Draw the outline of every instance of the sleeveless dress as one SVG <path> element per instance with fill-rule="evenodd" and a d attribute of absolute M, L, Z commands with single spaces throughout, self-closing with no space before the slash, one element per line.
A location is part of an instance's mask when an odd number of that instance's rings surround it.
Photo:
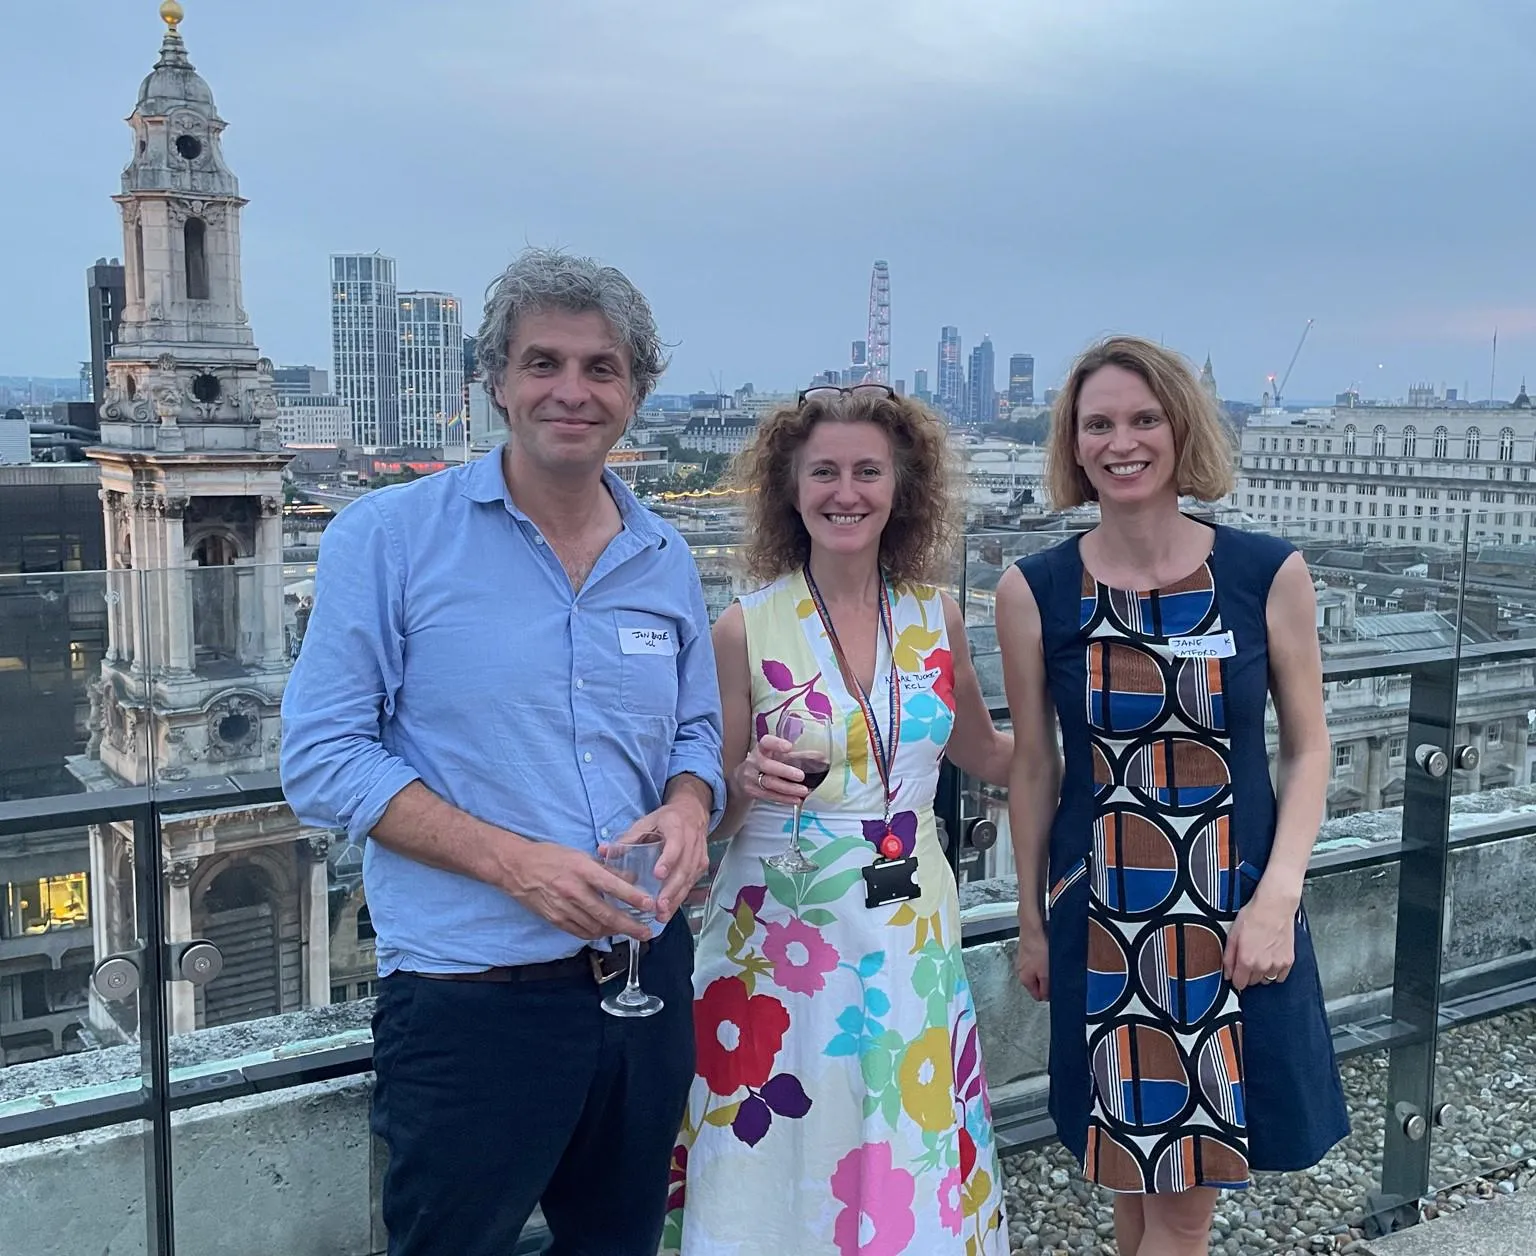
<path fill-rule="evenodd" d="M 890 591 L 902 718 L 893 768 L 892 827 L 918 861 L 919 898 L 870 910 L 862 873 L 884 831 L 884 794 L 859 704 L 848 691 L 803 576 L 797 572 L 743 598 L 756 737 L 772 729 L 785 706 L 831 710 L 836 740 L 829 775 L 803 806 L 802 847 L 820 871 L 792 877 L 766 869 L 762 859 L 785 850 L 791 826 L 791 808 L 756 802 L 722 858 L 698 941 L 695 965 L 697 1072 L 675 1156 L 663 1250 L 691 1256 L 1004 1256 L 1007 1250 L 1000 1178 L 973 1003 L 963 964 L 957 891 L 937 833 L 932 809 L 941 758 L 953 724 L 953 670 L 941 597 L 931 586 L 897 586 Z M 870 702 L 887 740 L 891 655 L 882 632 Z"/>
<path fill-rule="evenodd" d="M 1122 591 L 1095 581 L 1082 565 L 1078 538 L 1018 562 L 1040 608 L 1046 671 L 1063 734 L 1066 773 L 1050 840 L 1047 904 L 1051 992 L 1051 1114 L 1088 1179 L 1119 1193 L 1176 1192 L 1196 1186 L 1245 1188 L 1251 1169 L 1290 1170 L 1311 1166 L 1349 1129 L 1306 913 L 1296 913 L 1294 966 L 1287 980 L 1234 991 L 1221 972 L 1229 930 L 1267 867 L 1277 814 L 1263 735 L 1268 672 L 1266 605 L 1271 582 L 1293 547 L 1275 538 L 1218 527 L 1211 557 L 1187 577 L 1156 591 Z"/>

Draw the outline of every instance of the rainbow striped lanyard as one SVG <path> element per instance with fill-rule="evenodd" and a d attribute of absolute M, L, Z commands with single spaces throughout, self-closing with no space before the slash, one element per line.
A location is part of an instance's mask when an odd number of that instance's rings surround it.
<path fill-rule="evenodd" d="M 847 687 L 857 702 L 868 731 L 871 750 L 884 792 L 884 820 L 888 837 L 894 794 L 891 782 L 895 756 L 899 744 L 901 715 L 899 699 L 900 679 L 894 656 L 894 621 L 888 586 L 882 572 L 880 587 L 880 618 L 890 657 L 889 694 L 889 724 L 891 735 L 888 751 L 874 712 L 870 695 L 866 692 L 849 664 L 821 594 L 806 563 L 802 573 Z M 881 853 L 886 854 L 882 838 Z M 901 852 L 897 838 L 897 854 Z"/>

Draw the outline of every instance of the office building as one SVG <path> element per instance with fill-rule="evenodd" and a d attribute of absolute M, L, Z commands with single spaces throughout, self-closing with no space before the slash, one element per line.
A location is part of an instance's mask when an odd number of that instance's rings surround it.
<path fill-rule="evenodd" d="M 964 418 L 966 395 L 961 339 L 957 326 L 943 326 L 941 330 L 941 335 L 938 347 L 935 398 L 938 408 L 949 417 L 956 419 Z"/>
<path fill-rule="evenodd" d="M 968 384 L 965 418 L 972 423 L 984 423 L 995 422 L 997 415 L 997 394 L 995 386 L 995 358 L 994 349 L 989 337 L 984 336 L 980 344 L 974 347 L 970 356 Z"/>
<path fill-rule="evenodd" d="M 300 445 L 334 445 L 351 444 L 352 418 L 350 409 L 335 394 L 317 394 L 308 396 L 287 396 L 279 398 L 276 422 L 283 446 Z"/>
<path fill-rule="evenodd" d="M 1011 407 L 1034 405 L 1034 360 L 1031 354 L 1015 354 L 1010 357 L 1009 370 L 1008 402 Z"/>
<path fill-rule="evenodd" d="M 334 391 L 352 412 L 354 442 L 367 447 L 392 447 L 400 445 L 398 306 L 394 259 L 377 253 L 331 255 L 331 311 Z"/>
<path fill-rule="evenodd" d="M 1465 525 L 1473 539 L 1502 546 L 1536 543 L 1536 415 L 1523 391 L 1512 408 L 1496 409 L 1361 406 L 1252 416 L 1242 433 L 1236 487 L 1229 503 L 1250 519 L 1298 535 L 1445 545 L 1458 544 Z"/>
<path fill-rule="evenodd" d="M 126 298 L 125 269 L 120 260 L 100 258 L 87 271 L 87 281 L 91 355 L 89 400 L 98 408 L 106 398 L 106 363 L 116 342 Z"/>
<path fill-rule="evenodd" d="M 324 396 L 330 393 L 328 372 L 310 365 L 279 366 L 273 370 L 273 390 L 280 403 L 290 398 Z"/>
<path fill-rule="evenodd" d="M 459 300 L 451 295 L 439 292 L 412 291 L 398 294 L 400 443 L 413 448 L 436 449 L 444 445 L 445 431 L 452 422 L 456 427 L 464 411 L 464 341 Z"/>

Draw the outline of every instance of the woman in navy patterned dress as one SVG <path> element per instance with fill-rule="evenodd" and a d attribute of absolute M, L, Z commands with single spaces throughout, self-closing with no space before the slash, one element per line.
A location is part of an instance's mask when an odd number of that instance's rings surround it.
<path fill-rule="evenodd" d="M 1101 520 L 1090 532 L 1020 561 L 998 585 L 997 622 L 1016 740 L 1010 807 L 1020 891 L 1019 977 L 1034 998 L 1051 1000 L 1051 1111 L 1062 1141 L 1080 1158 L 1086 1178 L 1116 1193 L 1116 1236 L 1122 1256 L 1192 1256 L 1206 1251 L 1217 1189 L 1246 1187 L 1251 1169 L 1294 1170 L 1314 1164 L 1349 1128 L 1302 900 L 1303 881 L 1323 811 L 1329 761 L 1313 588 L 1302 556 L 1280 539 L 1211 526 L 1180 512 L 1181 496 L 1218 501 L 1232 489 L 1232 451 L 1213 406 L 1183 359 L 1147 341 L 1120 336 L 1098 344 L 1077 362 L 1055 405 L 1047 478 L 1058 509 L 1096 500 Z M 1279 803 L 1269 779 L 1264 733 L 1265 698 L 1272 692 L 1280 721 Z"/>

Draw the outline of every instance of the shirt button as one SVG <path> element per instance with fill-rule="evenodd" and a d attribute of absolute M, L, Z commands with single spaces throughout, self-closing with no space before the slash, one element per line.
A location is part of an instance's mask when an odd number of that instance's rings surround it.
<path fill-rule="evenodd" d="M 540 535 L 536 534 L 535 539 L 535 543 L 538 545 L 543 545 L 546 543 L 544 538 Z"/>
<path fill-rule="evenodd" d="M 606 839 L 609 835 L 610 831 L 607 827 L 603 827 L 600 831 L 600 836 Z"/>
<path fill-rule="evenodd" d="M 586 752 L 583 756 L 583 761 L 589 763 L 592 761 L 592 756 L 591 752 Z"/>
<path fill-rule="evenodd" d="M 578 690 L 584 688 L 584 679 L 578 678 L 575 682 L 575 686 Z"/>

